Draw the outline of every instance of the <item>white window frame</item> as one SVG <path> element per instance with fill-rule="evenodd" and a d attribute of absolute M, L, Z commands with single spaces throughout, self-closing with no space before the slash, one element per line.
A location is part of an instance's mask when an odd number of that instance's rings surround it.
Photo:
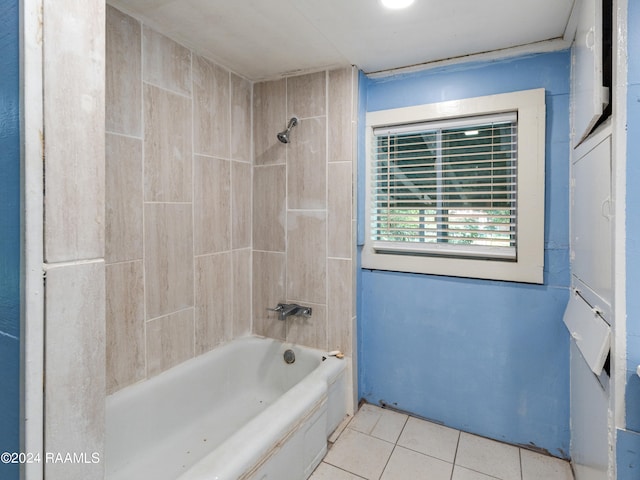
<path fill-rule="evenodd" d="M 362 253 L 362 268 L 371 269 L 486 279 L 542 284 L 544 267 L 545 157 L 545 89 L 530 90 L 386 110 L 368 112 L 366 116 L 366 140 L 367 150 L 366 173 L 365 241 Z M 410 251 L 400 254 L 377 250 L 372 239 L 371 224 L 371 186 L 374 138 L 374 129 L 423 122 L 431 122 L 505 113 L 516 112 L 518 125 L 517 132 L 517 257 L 515 261 L 498 259 L 446 256 L 420 254 Z"/>

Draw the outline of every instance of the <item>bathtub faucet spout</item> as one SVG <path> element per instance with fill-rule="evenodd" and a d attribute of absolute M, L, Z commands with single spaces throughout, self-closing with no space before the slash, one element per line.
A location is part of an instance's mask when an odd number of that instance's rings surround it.
<path fill-rule="evenodd" d="M 296 304 L 289 304 L 279 303 L 275 308 L 267 308 L 267 310 L 277 312 L 279 313 L 279 320 L 285 320 L 289 316 L 298 316 L 311 317 L 312 313 L 312 307 L 303 306 Z"/>

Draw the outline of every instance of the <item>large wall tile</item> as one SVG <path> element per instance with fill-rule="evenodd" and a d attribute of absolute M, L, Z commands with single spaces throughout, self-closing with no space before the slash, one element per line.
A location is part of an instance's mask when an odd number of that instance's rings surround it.
<path fill-rule="evenodd" d="M 194 153 L 229 159 L 230 153 L 230 75 L 227 70 L 199 56 L 194 56 L 193 67 L 194 127 Z"/>
<path fill-rule="evenodd" d="M 104 234 L 105 196 L 104 151 L 98 156 L 102 160 L 99 165 L 92 161 L 87 161 L 84 165 L 75 152 L 69 155 L 63 163 L 53 159 L 54 155 L 49 156 L 46 165 L 45 223 L 45 258 L 48 263 L 52 263 L 85 259 L 104 258 Z M 104 135 L 101 141 L 96 141 L 104 147 Z M 69 172 L 74 172 L 73 179 L 69 176 Z M 83 160 L 91 157 L 82 155 Z"/>
<path fill-rule="evenodd" d="M 196 282 L 195 345 L 196 356 L 206 352 L 219 345 L 233 339 L 233 303 L 232 258 L 231 252 L 225 253 L 196 257 Z"/>
<path fill-rule="evenodd" d="M 326 71 L 319 72 L 287 78 L 287 112 L 288 116 L 296 116 L 299 118 L 305 118 L 325 115 L 326 111 Z"/>
<path fill-rule="evenodd" d="M 245 335 L 251 333 L 251 305 L 252 279 L 251 275 L 252 265 L 252 254 L 251 249 L 245 249 L 232 251 L 233 299 L 233 333 L 234 337 Z"/>
<path fill-rule="evenodd" d="M 233 161 L 231 170 L 232 214 L 232 248 L 237 249 L 251 246 L 251 233 L 252 185 L 252 170 L 251 165 L 246 163 Z"/>
<path fill-rule="evenodd" d="M 154 320 L 148 321 L 146 325 L 147 375 L 152 377 L 194 356 L 194 308 L 189 308 Z"/>
<path fill-rule="evenodd" d="M 254 168 L 253 189 L 253 246 L 255 250 L 277 251 L 284 252 L 286 244 L 285 239 L 286 211 L 286 165 L 281 165 Z"/>
<path fill-rule="evenodd" d="M 171 313 L 194 305 L 193 286 L 193 234 L 192 209 L 191 204 L 145 204 L 145 251 L 146 315 L 150 319 Z"/>
<path fill-rule="evenodd" d="M 338 349 L 353 355 L 354 329 L 355 276 L 352 270 L 355 251 L 354 232 L 353 169 L 356 109 L 357 76 L 351 68 L 287 78 L 285 90 L 281 80 L 254 84 L 254 128 L 255 154 L 253 200 L 253 333 L 281 339 L 286 335 L 287 341 L 324 349 Z M 276 314 L 264 310 L 275 305 L 284 298 L 288 301 L 310 306 L 315 310 L 311 318 L 291 317 L 282 323 Z M 302 119 L 291 135 L 291 142 L 285 146 L 276 144 L 275 134 L 285 128 L 287 120 L 294 115 Z M 286 115 L 282 121 L 282 91 L 286 91 Z M 286 167 L 272 164 L 281 162 L 286 158 Z"/>
<path fill-rule="evenodd" d="M 328 168 L 328 256 L 333 257 L 350 258 L 352 254 L 352 234 L 351 229 L 352 221 L 351 217 L 352 207 L 352 166 L 351 162 L 342 162 L 338 163 L 329 163 Z"/>
<path fill-rule="evenodd" d="M 140 137 L 142 133 L 141 111 L 142 107 L 141 25 L 138 21 L 107 5 L 106 10 L 106 103 L 105 122 L 107 131 Z"/>
<path fill-rule="evenodd" d="M 105 267 L 104 263 L 105 183 L 105 2 L 100 0 L 68 1 L 43 0 L 37 14 L 40 25 L 39 38 L 30 38 L 45 50 L 45 56 L 36 60 L 35 50 L 31 52 L 34 62 L 42 62 L 43 101 L 42 112 L 46 135 L 42 136 L 44 152 L 44 255 L 46 266 L 45 295 L 38 300 L 43 302 L 46 327 L 44 333 L 46 375 L 41 378 L 43 392 L 35 397 L 44 398 L 43 417 L 29 419 L 28 432 L 35 433 L 31 445 L 42 442 L 46 452 L 104 452 L 105 424 Z M 77 480 L 102 480 L 105 475 L 105 463 L 46 463 L 42 458 L 42 464 L 31 470 L 30 478 Z M 0 435 L 6 435 L 8 430 L 3 423 Z M 1 119 L 3 136 L 6 118 Z M 5 42 L 6 28 L 0 35 Z M 38 98 L 30 98 L 32 105 Z"/>
<path fill-rule="evenodd" d="M 45 353 L 46 375 L 44 379 L 44 393 L 46 400 L 44 407 L 44 445 L 48 452 L 104 452 L 105 397 L 106 393 L 105 370 L 105 267 L 102 261 L 82 264 L 54 267 L 47 270 L 45 307 L 47 326 L 45 336 L 46 349 Z M 97 480 L 104 478 L 104 466 L 95 464 L 46 463 L 45 468 L 46 479 Z"/>
<path fill-rule="evenodd" d="M 44 142 L 44 174 L 46 178 L 44 232 L 45 261 L 51 263 L 104 257 L 104 204 L 105 81 L 105 4 L 98 5 L 94 2 L 66 2 L 63 6 L 49 0 L 43 2 L 47 20 L 41 41 L 47 46 L 43 61 L 43 86 L 45 90 L 43 112 L 46 135 Z M 78 18 L 87 19 L 79 23 Z"/>
<path fill-rule="evenodd" d="M 143 230 L 142 226 L 143 208 L 142 163 L 142 141 L 134 138 L 119 135 L 107 134 L 105 147 L 106 177 L 106 190 L 105 261 L 109 263 L 140 259 L 143 255 Z"/>
<path fill-rule="evenodd" d="M 124 345 L 128 353 L 119 354 L 117 347 L 110 348 L 109 391 L 114 392 L 124 386 L 161 371 L 233 337 L 252 332 L 252 293 L 253 127 L 253 84 L 200 56 L 109 6 L 109 45 L 107 125 L 115 131 L 107 137 L 107 151 L 106 258 L 110 265 L 109 309 L 112 320 L 109 340 L 115 345 Z M 263 222 L 266 242 L 284 252 L 286 212 L 286 147 L 278 143 L 279 178 L 267 177 L 261 198 L 266 204 L 267 219 L 275 219 L 273 226 Z M 286 120 L 286 81 L 268 82 L 269 93 L 261 104 L 267 117 L 279 111 L 278 125 L 272 124 L 271 143 Z M 140 315 L 147 320 L 147 335 L 140 337 L 137 323 L 130 323 Z M 137 271 L 129 270 L 143 264 L 144 294 L 139 294 Z M 279 302 L 284 299 L 284 275 L 280 282 Z M 272 203 L 269 188 L 279 186 Z M 175 324 L 189 325 L 187 334 Z M 226 259 L 221 267 L 212 259 Z M 143 358 L 141 378 L 139 356 L 141 351 Z M 279 97 L 270 94 L 280 89 Z M 198 343 L 193 340 L 197 328 Z"/>
<path fill-rule="evenodd" d="M 305 120 L 301 120 L 295 130 L 294 137 L 288 146 L 289 150 L 287 161 L 288 170 L 287 177 L 288 199 L 288 209 L 326 209 L 326 182 L 327 172 L 326 149 L 326 117 L 321 117 Z"/>
<path fill-rule="evenodd" d="M 231 170 L 230 161 L 209 157 L 195 156 L 194 161 L 195 174 L 194 179 L 194 200 L 195 254 L 200 255 L 230 250 L 231 244 Z"/>
<path fill-rule="evenodd" d="M 271 81 L 254 84 L 253 91 L 253 117 L 254 159 L 255 165 L 264 165 L 284 163 L 286 158 L 286 146 L 278 141 L 276 135 L 285 128 L 288 121 L 286 117 L 286 79 Z"/>
<path fill-rule="evenodd" d="M 354 295 L 352 288 L 353 265 L 351 260 L 329 258 L 327 267 L 328 271 L 327 281 L 328 285 L 328 317 L 327 321 L 328 325 L 328 348 L 331 350 L 338 349 L 350 356 L 352 352 L 352 299 Z"/>
<path fill-rule="evenodd" d="M 273 308 L 280 302 L 285 302 L 286 254 L 278 253 L 253 251 L 253 329 L 256 334 L 278 339 L 285 340 L 286 336 L 286 323 L 279 319 L 278 313 L 266 310 L 268 308 Z"/>
<path fill-rule="evenodd" d="M 249 81 L 231 73 L 231 158 L 240 161 L 251 162 L 252 114 L 252 85 Z"/>
<path fill-rule="evenodd" d="M 111 265 L 106 266 L 106 373 L 107 395 L 121 388 L 144 379 L 146 374 L 145 352 L 144 295 L 143 266 L 142 260 Z"/>
<path fill-rule="evenodd" d="M 352 67 L 352 89 L 353 95 L 351 100 L 352 110 L 351 115 L 352 123 L 355 124 L 357 123 L 359 115 L 359 100 L 360 102 L 359 84 L 360 78 L 359 71 L 356 67 Z M 357 143 L 354 139 L 353 145 L 356 147 Z M 352 137 L 355 139 L 357 138 L 357 134 Z M 352 158 L 356 159 L 356 154 Z"/>
<path fill-rule="evenodd" d="M 328 123 L 329 127 L 328 158 L 329 162 L 336 161 L 352 161 L 352 156 L 353 144 L 351 119 L 353 101 L 352 100 L 353 90 L 352 67 L 342 69 L 329 71 L 329 102 Z"/>
<path fill-rule="evenodd" d="M 145 85 L 144 91 L 145 131 L 144 153 L 145 201 L 179 202 L 191 201 L 192 165 L 192 145 L 191 100 L 185 97 L 171 93 L 153 86 Z"/>
<path fill-rule="evenodd" d="M 145 26 L 143 30 L 143 36 L 144 80 L 158 86 L 186 95 L 191 94 L 191 51 L 163 35 Z"/>
<path fill-rule="evenodd" d="M 264 254 L 260 250 L 280 251 L 284 247 L 286 251 L 286 300 L 313 305 L 317 309 L 311 321 L 303 319 L 287 320 L 287 340 L 326 349 L 329 334 L 326 302 L 330 301 L 332 293 L 327 298 L 327 256 L 343 257 L 350 263 L 352 252 L 352 167 L 350 163 L 352 148 L 352 71 L 348 68 L 328 73 L 323 72 L 286 78 L 287 110 L 286 119 L 294 115 L 302 119 L 293 131 L 291 143 L 287 145 L 287 169 L 282 171 L 258 166 L 254 167 L 254 188 L 253 237 L 254 254 Z M 260 275 L 260 260 L 254 258 L 254 331 L 264 332 L 270 328 L 278 328 L 275 322 L 260 324 L 261 312 L 257 312 L 260 283 L 256 278 Z M 339 153 L 333 148 L 335 158 L 329 157 L 327 149 L 329 131 L 327 113 L 332 114 L 338 125 L 332 128 L 334 138 L 344 144 L 337 146 Z M 280 212 L 279 183 L 284 176 L 286 183 L 285 201 L 288 209 L 285 221 L 275 220 Z M 273 81 L 254 86 L 254 102 L 260 99 L 263 91 L 277 89 Z M 258 119 L 258 109 L 254 103 L 254 139 L 264 134 L 265 126 Z M 349 274 L 343 296 L 348 295 L 347 314 L 351 311 L 352 274 Z M 284 239 L 278 236 L 280 224 L 286 228 Z M 338 137 L 342 128 L 349 130 L 343 139 Z M 333 111 L 327 111 L 327 101 L 334 102 Z M 342 156 L 342 163 L 328 163 Z M 334 302 L 345 303 L 340 296 Z"/>
<path fill-rule="evenodd" d="M 288 214 L 287 269 L 287 298 L 303 303 L 308 302 L 323 304 L 326 300 L 326 212 L 302 211 L 290 212 Z"/>
<path fill-rule="evenodd" d="M 327 351 L 327 310 L 326 305 L 307 303 L 304 305 L 312 308 L 312 316 L 308 318 L 301 316 L 291 316 L 286 319 L 287 328 L 286 341 Z"/>

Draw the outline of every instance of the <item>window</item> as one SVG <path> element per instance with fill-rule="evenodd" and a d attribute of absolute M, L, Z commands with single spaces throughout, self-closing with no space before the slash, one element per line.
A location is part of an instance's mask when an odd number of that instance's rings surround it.
<path fill-rule="evenodd" d="M 365 268 L 541 283 L 543 278 L 544 188 L 544 89 L 368 113 L 366 117 L 369 152 L 367 163 L 367 234 L 362 259 Z"/>
<path fill-rule="evenodd" d="M 512 260 L 516 258 L 516 240 L 517 118 L 514 112 L 487 117 L 405 125 L 398 127 L 379 127 L 374 130 L 374 151 L 372 155 L 371 190 L 371 232 L 374 248 L 378 251 L 448 254 L 458 256 L 502 258 Z"/>

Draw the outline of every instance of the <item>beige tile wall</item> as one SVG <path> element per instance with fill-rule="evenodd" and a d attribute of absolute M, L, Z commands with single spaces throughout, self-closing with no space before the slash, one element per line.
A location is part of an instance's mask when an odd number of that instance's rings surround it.
<path fill-rule="evenodd" d="M 39 24 L 48 26 L 38 34 L 38 44 L 44 52 L 41 77 L 44 102 L 42 109 L 44 129 L 38 129 L 45 154 L 40 168 L 44 167 L 44 218 L 43 233 L 44 255 L 44 296 L 36 295 L 43 303 L 45 328 L 42 332 L 32 291 L 27 316 L 36 320 L 28 330 L 36 335 L 26 344 L 35 347 L 29 358 L 37 364 L 39 335 L 43 333 L 45 375 L 40 378 L 44 411 L 44 417 L 30 417 L 26 431 L 43 437 L 28 440 L 30 444 L 39 445 L 47 452 L 98 452 L 104 459 L 105 385 L 105 234 L 105 66 L 105 2 L 100 0 L 74 1 L 44 0 L 38 10 Z M 55 463 L 43 461 L 39 467 L 28 468 L 30 478 L 45 478 L 53 480 L 98 480 L 104 478 L 104 463 Z M 37 96 L 27 101 L 29 115 L 38 101 Z M 37 51 L 33 49 L 28 55 L 34 68 Z M 38 168 L 32 157 L 27 169 Z M 27 275 L 38 276 L 33 259 L 34 267 Z M 122 239 L 115 235 L 113 242 L 118 243 Z M 120 203 L 127 204 L 130 199 L 124 198 Z"/>
<path fill-rule="evenodd" d="M 111 393 L 152 376 L 235 337 L 251 332 L 324 349 L 339 349 L 351 356 L 355 318 L 354 269 L 353 132 L 356 124 L 357 70 L 348 67 L 253 84 L 107 5 L 106 192 L 106 308 L 107 391 Z M 296 302 L 313 307 L 311 319 L 291 318 L 284 323 L 266 309 L 280 302 Z M 277 141 L 276 135 L 295 114 L 300 120 L 287 146 Z"/>
<path fill-rule="evenodd" d="M 329 350 L 338 349 L 352 356 L 353 328 L 355 323 L 354 252 L 354 206 L 353 193 L 355 162 L 353 135 L 357 118 L 357 69 L 344 68 L 254 84 L 253 108 L 255 149 L 253 199 L 253 331 L 258 334 Z M 277 314 L 266 310 L 279 302 L 295 302 L 313 307 L 313 314 L 310 319 L 291 317 L 284 321 L 279 320 Z M 299 125 L 292 130 L 290 143 L 286 145 L 279 143 L 275 134 L 284 129 L 292 116 L 299 116 Z"/>
<path fill-rule="evenodd" d="M 252 252 L 251 248 L 252 170 L 252 83 L 209 61 L 112 7 L 107 6 L 106 77 L 106 207 L 105 212 L 106 300 L 106 350 L 107 392 L 111 393 L 152 376 L 237 336 L 251 332 L 251 288 Z"/>

